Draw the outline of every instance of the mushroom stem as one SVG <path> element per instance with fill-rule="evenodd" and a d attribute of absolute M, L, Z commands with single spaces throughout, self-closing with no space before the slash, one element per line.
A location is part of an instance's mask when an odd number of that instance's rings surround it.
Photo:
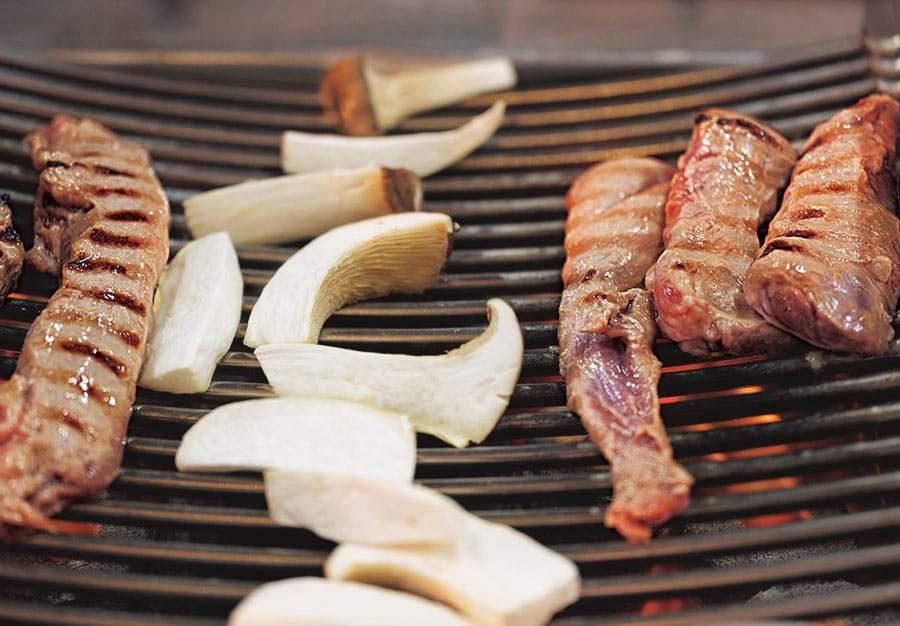
<path fill-rule="evenodd" d="M 487 302 L 489 322 L 488 328 L 474 339 L 443 355 L 417 355 L 373 353 L 321 345 L 281 344 L 264 345 L 256 349 L 255 354 L 269 382 L 277 394 L 284 396 L 343 398 L 406 414 L 417 431 L 430 434 L 458 447 L 483 441 L 490 433 L 506 409 L 520 374 L 523 356 L 523 340 L 517 318 L 512 308 L 501 299 L 493 298 Z"/>
<path fill-rule="evenodd" d="M 340 544 L 326 559 L 324 568 L 327 579 L 387 585 L 408 590 L 428 598 L 445 603 L 479 624 L 495 626 L 542 626 L 549 623 L 553 615 L 579 598 L 581 587 L 580 572 L 571 560 L 549 549 L 523 533 L 505 525 L 489 522 L 467 512 L 460 537 L 452 546 L 425 546 L 401 548 L 347 543 Z"/>
<path fill-rule="evenodd" d="M 376 545 L 404 546 L 451 543 L 458 538 L 465 510 L 451 498 L 421 485 L 332 471 L 267 470 L 264 474 L 265 495 L 270 517 L 280 525 L 307 528 L 323 538 L 338 542 L 352 542 Z"/>
<path fill-rule="evenodd" d="M 414 475 L 416 456 L 416 436 L 407 416 L 363 404 L 336 399 L 308 398 L 259 398 L 223 404 L 212 410 L 190 427 L 183 437 L 175 457 L 176 467 L 181 471 L 219 472 L 282 470 L 301 472 L 327 472 L 343 475 L 361 475 L 370 479 L 408 484 Z"/>
<path fill-rule="evenodd" d="M 154 299 L 153 327 L 147 342 L 147 356 L 140 372 L 139 384 L 146 388 L 172 393 L 200 393 L 209 388 L 217 364 L 230 347 L 240 322 L 243 290 L 243 277 L 236 252 L 228 235 L 222 231 L 188 242 L 176 255 L 160 276 Z"/>
<path fill-rule="evenodd" d="M 375 586 L 349 582 L 333 581 L 309 576 L 298 578 L 289 578 L 265 583 L 253 590 L 238 604 L 229 617 L 228 626 L 266 626 L 292 624 L 299 626 L 316 624 L 365 626 L 473 626 L 474 622 L 467 620 L 443 604 L 428 600 L 414 594 Z"/>
<path fill-rule="evenodd" d="M 276 244 L 312 238 L 340 225 L 382 215 L 407 211 L 418 211 L 421 207 L 423 194 L 419 177 L 412 171 L 377 167 L 322 171 L 248 181 L 198 194 L 184 201 L 183 206 L 188 228 L 195 239 L 216 231 L 227 231 L 235 245 Z"/>
<path fill-rule="evenodd" d="M 488 140 L 499 128 L 504 118 L 506 104 L 502 101 L 497 101 L 490 108 L 456 128 L 443 131 L 372 137 L 349 137 L 340 135 L 291 131 L 285 131 L 282 136 L 281 147 L 281 168 L 288 173 L 317 171 L 338 168 L 352 168 L 376 165 L 392 168 L 405 168 L 424 178 L 461 160 Z"/>

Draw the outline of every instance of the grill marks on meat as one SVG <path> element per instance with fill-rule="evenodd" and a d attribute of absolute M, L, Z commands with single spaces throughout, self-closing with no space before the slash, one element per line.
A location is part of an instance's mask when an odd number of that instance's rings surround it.
<path fill-rule="evenodd" d="M 151 302 L 158 275 L 168 257 L 169 206 L 144 149 L 122 141 L 96 122 L 61 117 L 26 138 L 36 168 L 41 172 L 35 211 L 35 245 L 27 256 L 36 267 L 59 274 L 61 284 L 28 332 L 14 375 L 0 391 L 0 536 L 18 533 L 23 528 L 48 528 L 53 526 L 48 518 L 73 499 L 94 495 L 111 483 L 119 468 L 128 420 L 151 321 Z M 127 189 L 129 193 L 108 193 L 109 189 Z"/>
<path fill-rule="evenodd" d="M 748 272 L 744 288 L 747 300 L 765 319 L 815 345 L 828 349 L 871 355 L 885 354 L 893 334 L 892 321 L 900 292 L 900 221 L 896 216 L 895 176 L 899 104 L 889 96 L 872 94 L 818 126 L 811 134 L 785 193 L 781 209 L 771 223 L 763 246 Z"/>
<path fill-rule="evenodd" d="M 13 225 L 13 217 L 8 196 L 4 194 L 0 199 L 0 304 L 16 286 L 22 270 L 25 256 L 24 246 L 20 235 Z"/>
<path fill-rule="evenodd" d="M 759 248 L 758 227 L 775 211 L 778 193 L 785 183 L 796 158 L 795 150 L 782 136 L 751 118 L 725 110 L 709 109 L 697 116 L 691 141 L 680 159 L 666 206 L 665 250 L 647 276 L 647 286 L 653 291 L 661 330 L 687 352 L 699 356 L 774 352 L 788 345 L 790 336 L 768 324 L 747 304 L 742 291 L 745 274 Z"/>
<path fill-rule="evenodd" d="M 52 124 L 29 138 L 34 166 L 41 174 L 35 208 L 35 242 L 26 257 L 27 261 L 41 271 L 59 275 L 60 263 L 69 258 L 71 245 L 88 227 L 95 227 L 112 236 L 127 236 L 135 234 L 120 220 L 106 217 L 123 212 L 146 213 L 138 208 L 147 196 L 147 170 L 150 166 L 146 151 L 135 145 L 117 139 L 107 129 L 91 121 L 67 124 Z M 71 151 L 76 144 L 78 151 Z"/>
<path fill-rule="evenodd" d="M 559 311 L 560 370 L 565 380 L 569 409 L 578 414 L 588 434 L 610 464 L 614 495 L 604 521 L 631 542 L 648 541 L 654 528 L 685 509 L 693 479 L 675 460 L 660 415 L 657 391 L 661 364 L 652 351 L 657 332 L 651 294 L 637 287 L 661 250 L 665 200 L 673 168 L 655 159 L 628 159 L 595 165 L 576 180 L 568 194 L 565 247 L 567 256 L 563 271 L 564 286 Z"/>

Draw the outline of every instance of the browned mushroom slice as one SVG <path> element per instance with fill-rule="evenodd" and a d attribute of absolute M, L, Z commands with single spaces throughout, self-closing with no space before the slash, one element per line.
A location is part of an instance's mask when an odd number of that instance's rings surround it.
<path fill-rule="evenodd" d="M 417 174 L 407 170 L 376 167 L 364 168 L 317 172 L 253 180 L 200 193 L 184 201 L 184 213 L 188 228 L 195 238 L 219 231 L 227 231 L 236 245 L 278 244 L 315 237 L 335 227 L 368 218 L 405 211 L 416 211 L 421 208 L 423 193 Z"/>
<path fill-rule="evenodd" d="M 500 57 L 437 65 L 429 65 L 390 72 L 381 71 L 368 59 L 358 54 L 340 59 L 323 77 L 320 90 L 325 108 L 336 115 L 338 127 L 343 133 L 357 136 L 376 135 L 392 128 L 413 114 L 450 105 L 478 94 L 511 89 L 516 83 L 517 78 L 514 66 L 508 59 Z"/>

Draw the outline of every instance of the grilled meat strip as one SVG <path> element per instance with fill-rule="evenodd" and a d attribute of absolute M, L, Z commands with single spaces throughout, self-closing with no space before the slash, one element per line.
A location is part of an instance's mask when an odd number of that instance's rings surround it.
<path fill-rule="evenodd" d="M 565 380 L 569 408 L 579 416 L 587 432 L 609 463 L 615 496 L 605 515 L 605 525 L 618 530 L 630 542 L 648 541 L 653 529 L 681 511 L 687 504 L 693 479 L 673 458 L 671 447 L 661 420 L 657 392 L 661 364 L 651 350 L 657 334 L 651 293 L 637 287 L 661 250 L 664 205 L 673 168 L 655 159 L 627 159 L 597 164 L 576 180 L 567 194 L 566 261 L 562 272 L 564 285 L 559 312 L 560 371 Z"/>
<path fill-rule="evenodd" d="M 791 144 L 775 131 L 746 116 L 724 110 L 708 109 L 696 115 L 693 135 L 685 152 L 680 158 L 666 207 L 665 250 L 647 276 L 647 287 L 653 291 L 661 330 L 686 352 L 698 356 L 776 352 L 791 343 L 789 335 L 773 327 L 755 313 L 744 298 L 742 290 L 744 276 L 759 247 L 758 226 L 775 211 L 778 193 L 785 183 L 797 156 Z"/>
<path fill-rule="evenodd" d="M 159 273 L 168 258 L 169 205 L 145 151 L 121 140 L 96 122 L 57 116 L 50 124 L 25 138 L 40 176 L 35 209 L 35 245 L 27 257 L 37 266 L 60 274 L 60 286 L 27 333 L 14 375 L 0 390 L 0 536 L 11 536 L 29 528 L 53 528 L 50 517 L 73 499 L 95 495 L 109 484 L 117 474 L 152 312 L 152 297 Z"/>
<path fill-rule="evenodd" d="M 0 199 L 0 304 L 5 298 L 16 286 L 22 270 L 25 256 L 24 246 L 20 235 L 13 225 L 13 217 L 9 202 L 9 196 L 4 194 Z"/>
<path fill-rule="evenodd" d="M 877 94 L 865 98 L 816 127 L 809 138 L 786 191 L 780 212 L 772 220 L 763 246 L 747 274 L 744 290 L 748 302 L 769 322 L 823 348 L 869 355 L 885 354 L 894 334 L 892 323 L 900 293 L 900 223 L 898 219 L 895 177 L 899 103 L 889 96 Z"/>

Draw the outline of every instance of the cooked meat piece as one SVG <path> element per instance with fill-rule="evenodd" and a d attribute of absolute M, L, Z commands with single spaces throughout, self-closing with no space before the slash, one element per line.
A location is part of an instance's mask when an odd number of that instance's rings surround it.
<path fill-rule="evenodd" d="M 664 205 L 673 168 L 654 159 L 628 159 L 595 165 L 575 181 L 567 196 L 568 213 L 565 242 L 567 258 L 563 270 L 564 287 L 559 312 L 560 371 L 566 382 L 568 405 L 580 417 L 584 427 L 610 464 L 615 498 L 607 510 L 605 523 L 633 542 L 647 541 L 654 529 L 686 507 L 693 479 L 673 458 L 671 447 L 661 420 L 657 390 L 661 365 L 652 350 L 657 333 L 650 293 L 637 287 L 661 250 Z"/>
<path fill-rule="evenodd" d="M 168 255 L 169 205 L 145 151 L 121 140 L 94 121 L 59 117 L 26 138 L 36 168 L 41 171 L 35 210 L 35 245 L 28 258 L 42 268 L 60 272 L 60 286 L 27 333 L 15 373 L 0 391 L 0 536 L 16 534 L 26 528 L 52 528 L 51 516 L 73 499 L 94 495 L 106 487 L 117 474 L 146 339 L 151 322 L 153 290 Z"/>
<path fill-rule="evenodd" d="M 9 196 L 4 194 L 0 199 L 0 305 L 11 291 L 15 289 L 22 270 L 25 254 L 22 238 L 14 226 L 12 213 L 9 203 Z"/>
<path fill-rule="evenodd" d="M 661 161 L 649 158 L 613 160 L 594 165 L 574 181 L 566 196 L 567 216 L 565 239 L 566 258 L 562 271 L 563 284 L 567 286 L 582 281 L 588 273 L 593 281 L 601 280 L 610 285 L 613 291 L 623 291 L 642 284 L 645 273 L 661 252 L 664 215 L 661 204 L 656 207 L 656 201 L 661 198 L 664 204 L 673 169 Z"/>
<path fill-rule="evenodd" d="M 749 117 L 728 111 L 711 109 L 697 114 L 691 141 L 680 159 L 666 206 L 665 250 L 647 276 L 647 287 L 653 291 L 661 330 L 685 351 L 698 356 L 776 352 L 790 344 L 790 336 L 767 323 L 753 311 L 744 298 L 742 290 L 744 276 L 759 247 L 758 226 L 775 211 L 778 193 L 785 183 L 796 158 L 795 150 L 782 136 Z"/>
<path fill-rule="evenodd" d="M 782 207 L 770 225 L 766 241 L 748 272 L 744 288 L 746 299 L 765 319 L 815 345 L 828 349 L 871 355 L 884 354 L 894 333 L 892 323 L 900 292 L 900 221 L 897 216 L 895 169 L 899 103 L 888 95 L 871 95 L 816 127 L 808 140 L 784 196 Z"/>

